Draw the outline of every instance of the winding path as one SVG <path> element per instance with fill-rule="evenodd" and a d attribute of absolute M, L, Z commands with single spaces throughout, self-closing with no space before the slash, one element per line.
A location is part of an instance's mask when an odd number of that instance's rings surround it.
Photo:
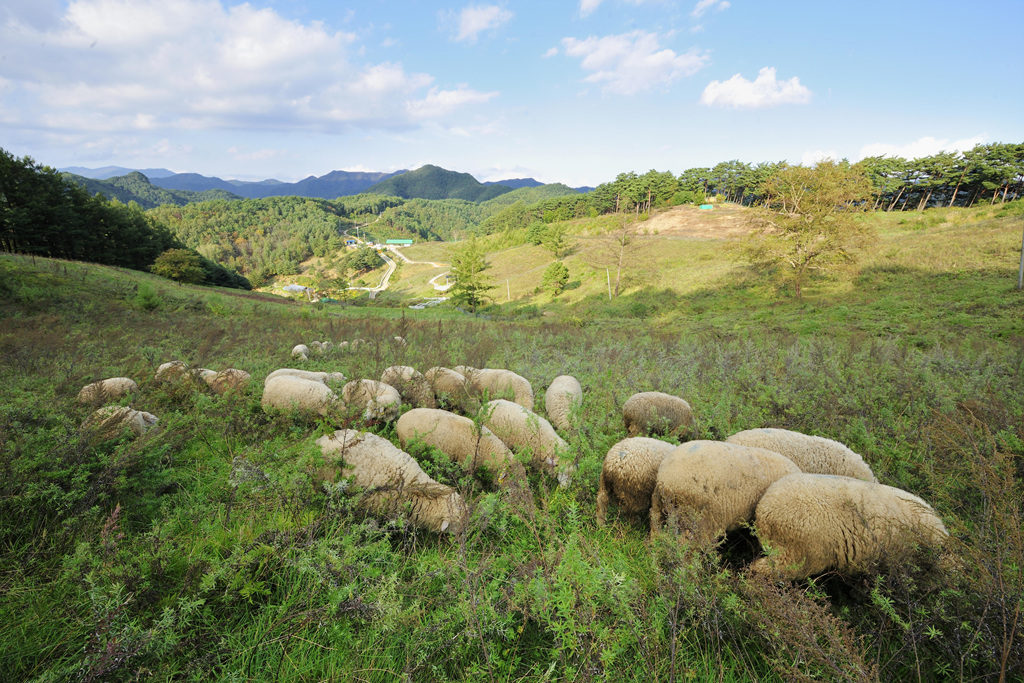
<path fill-rule="evenodd" d="M 370 292 L 370 298 L 374 299 L 378 293 L 387 289 L 392 275 L 397 268 L 397 264 L 383 252 L 387 250 L 408 264 L 427 264 L 437 268 L 448 268 L 446 264 L 429 261 L 412 261 L 393 245 L 383 245 L 384 249 L 378 249 L 378 253 L 387 265 L 387 269 L 377 287 L 349 287 L 350 290 L 360 290 Z M 430 278 L 429 283 L 438 291 L 442 292 L 448 290 L 453 283 L 441 285 L 436 282 L 439 278 L 449 275 L 449 271 Z M 353 237 L 350 232 L 351 228 L 344 230 L 344 235 L 355 240 L 364 245 L 365 241 L 358 237 Z M 364 223 L 356 228 L 362 228 L 373 223 Z M 380 220 L 379 216 L 373 224 Z"/>

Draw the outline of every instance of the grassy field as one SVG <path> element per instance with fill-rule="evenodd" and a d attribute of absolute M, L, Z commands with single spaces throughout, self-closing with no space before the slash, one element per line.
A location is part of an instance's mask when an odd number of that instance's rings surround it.
<path fill-rule="evenodd" d="M 492 276 L 510 289 L 512 301 L 476 318 L 443 309 L 409 310 L 395 293 L 373 306 L 310 305 L 258 294 L 177 285 L 145 273 L 0 254 L 0 633 L 0 668 L 6 680 L 61 681 L 394 681 L 417 680 L 1013 681 L 1024 677 L 1021 607 L 1024 581 L 1024 295 L 1014 289 L 1022 218 L 1013 208 L 874 215 L 882 239 L 860 267 L 815 282 L 798 301 L 724 254 L 720 241 L 660 238 L 651 258 L 658 267 L 609 303 L 604 270 L 596 265 L 597 237 L 581 227 L 576 252 L 566 258 L 575 286 L 554 300 L 531 283 L 551 258 L 541 247 L 523 246 L 492 254 Z M 718 548 L 693 547 L 669 532 L 651 539 L 646 529 L 615 517 L 607 528 L 593 522 L 598 478 L 607 449 L 625 436 L 619 409 L 630 394 L 647 389 L 686 397 L 697 415 L 693 438 L 720 439 L 740 430 L 771 425 L 839 439 L 864 456 L 881 482 L 909 490 L 933 504 L 951 532 L 947 562 L 928 555 L 861 575 L 829 574 L 803 582 L 774 583 L 743 571 L 760 550 L 751 533 L 730 534 Z M 559 373 L 577 376 L 586 390 L 577 428 L 564 435 L 578 472 L 567 489 L 540 472 L 506 490 L 467 474 L 436 450 L 414 449 L 412 453 L 431 476 L 460 490 L 471 510 L 465 532 L 440 536 L 407 525 L 401 510 L 381 517 L 360 510 L 360 494 L 337 480 L 313 441 L 343 426 L 369 430 L 397 442 L 392 426 L 341 413 L 310 421 L 261 409 L 262 380 L 272 369 L 290 366 L 293 344 L 359 338 L 370 342 L 356 352 L 315 356 L 304 367 L 376 379 L 389 365 L 505 367 L 530 379 L 543 413 L 543 389 Z M 140 438 L 97 441 L 78 429 L 94 408 L 75 401 L 82 385 L 113 375 L 132 377 L 141 387 L 129 404 L 159 416 L 159 427 Z M 218 397 L 204 388 L 156 383 L 155 367 L 174 358 L 216 370 L 235 366 L 253 373 L 252 390 Z M 443 255 L 431 244 L 405 252 L 424 261 Z M 398 288 L 426 277 L 405 264 Z"/>

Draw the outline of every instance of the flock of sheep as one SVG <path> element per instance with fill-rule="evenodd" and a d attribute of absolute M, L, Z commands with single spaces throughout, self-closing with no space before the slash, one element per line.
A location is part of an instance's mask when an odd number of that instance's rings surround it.
<path fill-rule="evenodd" d="M 652 436 L 686 437 L 695 425 L 691 406 L 682 398 L 659 392 L 640 392 L 627 399 L 622 410 L 627 437 L 611 447 L 604 459 L 597 498 L 596 522 L 605 525 L 610 505 L 617 506 L 621 519 L 649 520 L 652 537 L 668 524 L 690 542 L 706 545 L 743 526 L 751 525 L 767 554 L 752 563 L 751 570 L 789 579 L 799 579 L 829 570 L 860 571 L 883 557 L 898 557 L 917 545 L 939 546 L 948 533 L 933 509 L 916 495 L 879 483 L 863 458 L 837 441 L 780 429 L 751 429 L 722 441 L 692 440 L 677 446 Z M 526 481 L 524 465 L 545 472 L 565 487 L 574 473 L 568 445 L 559 432 L 572 434 L 584 394 L 578 380 L 566 374 L 553 379 L 545 393 L 545 417 L 534 412 L 534 392 L 529 380 L 509 370 L 435 367 L 421 373 L 410 366 L 391 366 L 378 379 L 347 379 L 343 373 L 281 368 L 265 377 L 261 403 L 265 412 L 292 411 L 327 417 L 355 412 L 368 422 L 393 421 L 402 449 L 417 441 L 438 449 L 470 472 L 485 466 L 499 486 L 514 486 Z M 459 492 L 428 477 L 413 457 L 384 438 L 365 431 L 342 429 L 315 441 L 326 458 L 345 466 L 345 475 L 364 492 L 360 505 L 384 515 L 404 505 L 413 524 L 435 532 L 456 531 L 466 524 L 468 509 Z M 247 372 L 233 368 L 218 372 L 174 361 L 158 367 L 156 380 L 204 383 L 216 393 L 246 390 L 251 378 Z M 158 421 L 152 414 L 117 405 L 99 408 L 82 427 L 108 438 L 128 429 L 141 436 Z M 112 378 L 83 387 L 78 399 L 89 404 L 118 401 L 138 388 L 130 378 Z M 299 361 L 336 348 L 328 341 L 295 346 L 291 356 Z M 353 351 L 362 340 L 337 345 Z"/>

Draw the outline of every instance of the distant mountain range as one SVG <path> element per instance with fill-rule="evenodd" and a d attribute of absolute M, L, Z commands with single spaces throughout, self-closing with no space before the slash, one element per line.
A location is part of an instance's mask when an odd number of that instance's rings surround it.
<path fill-rule="evenodd" d="M 403 170 L 392 173 L 333 171 L 321 177 L 310 176 L 293 184 L 272 179 L 256 181 L 225 180 L 193 173 L 175 173 L 166 169 L 134 169 L 112 166 L 95 169 L 83 167 L 69 167 L 58 170 L 86 179 L 105 181 L 141 172 L 153 186 L 176 192 L 202 193 L 215 190 L 242 198 L 262 198 L 274 196 L 301 196 L 328 199 L 371 192 L 432 199 L 459 198 L 477 202 L 492 198 L 510 190 L 542 186 L 540 182 L 529 177 L 481 183 L 469 174 L 459 173 L 428 165 L 414 171 Z M 386 182 L 404 175 L 411 177 L 390 184 Z M 574 188 L 581 193 L 591 191 L 591 187 Z M 116 195 L 96 188 L 111 197 Z"/>

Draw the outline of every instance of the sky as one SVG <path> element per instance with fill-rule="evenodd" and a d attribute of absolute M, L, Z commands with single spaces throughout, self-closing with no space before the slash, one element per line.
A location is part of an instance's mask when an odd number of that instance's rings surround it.
<path fill-rule="evenodd" d="M 49 166 L 156 168 L 243 180 L 277 179 L 288 183 L 337 170 L 390 172 L 433 164 L 487 181 L 526 177 L 576 186 L 601 184 L 624 172 L 682 171 L 723 161 L 811 163 L 825 157 L 854 160 L 873 155 L 925 156 L 991 142 L 1024 143 L 1024 87 L 1019 74 L 1024 57 L 1024 0 L 695 0 L 455 1 L 385 0 L 253 0 L 5 0 L 0 8 L 0 148 Z"/>

